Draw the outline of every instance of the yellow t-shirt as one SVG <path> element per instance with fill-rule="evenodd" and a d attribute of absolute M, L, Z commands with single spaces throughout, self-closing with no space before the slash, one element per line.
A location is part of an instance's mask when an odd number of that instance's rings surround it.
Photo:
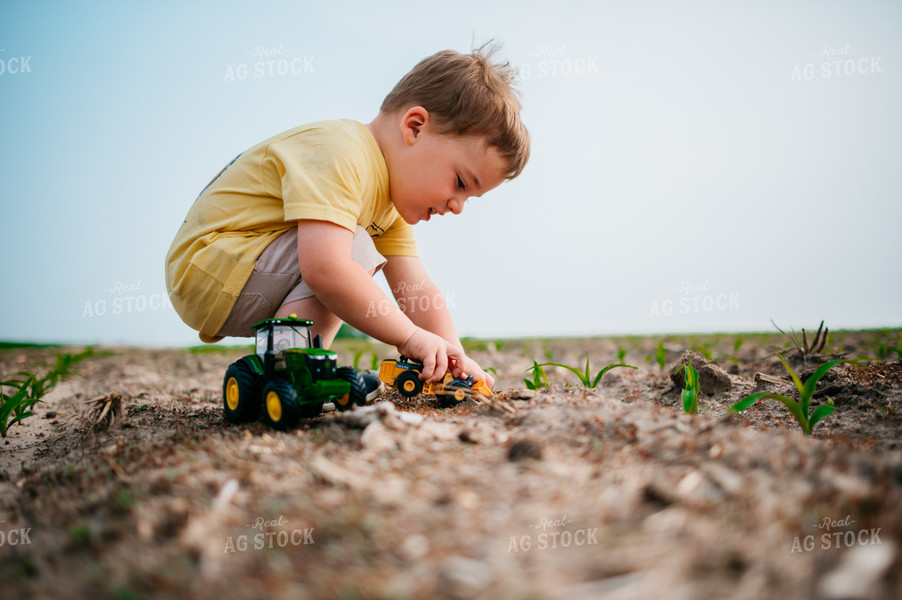
<path fill-rule="evenodd" d="M 369 232 L 378 251 L 384 255 L 418 255 L 412 227 L 401 218 L 390 200 L 388 169 L 376 141 L 364 124 L 349 120 L 335 120 L 303 125 L 267 139 L 238 156 L 204 189 L 190 209 L 166 256 L 166 280 L 171 304 L 186 323 L 198 331 L 204 342 L 218 341 L 216 334 L 225 322 L 252 271 L 257 258 L 277 236 L 295 226 L 298 219 L 323 220 L 333 222 L 354 232 L 359 224 Z"/>

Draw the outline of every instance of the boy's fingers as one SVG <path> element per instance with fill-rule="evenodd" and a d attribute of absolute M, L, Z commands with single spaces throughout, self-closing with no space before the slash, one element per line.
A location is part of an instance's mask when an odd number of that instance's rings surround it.
<path fill-rule="evenodd" d="M 424 358 L 423 363 L 423 367 L 421 371 L 420 379 L 427 381 L 433 376 L 435 370 L 436 364 L 436 360 L 435 355 L 429 354 Z"/>
<path fill-rule="evenodd" d="M 433 375 L 430 381 L 436 382 L 441 380 L 448 369 L 448 357 L 444 349 L 440 349 L 437 355 L 437 359 Z"/>

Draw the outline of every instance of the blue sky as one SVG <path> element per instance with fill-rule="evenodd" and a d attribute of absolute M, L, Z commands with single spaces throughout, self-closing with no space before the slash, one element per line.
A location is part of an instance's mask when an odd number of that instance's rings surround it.
<path fill-rule="evenodd" d="M 769 329 L 771 317 L 784 327 L 874 327 L 902 325 L 901 235 L 902 79 L 900 75 L 902 8 L 895 2 L 768 2 L 557 2 L 510 3 L 128 2 L 5 2 L 0 10 L 0 112 L 0 195 L 4 202 L 1 340 L 188 345 L 198 340 L 164 301 L 163 256 L 194 197 L 225 163 L 255 142 L 298 124 L 326 118 L 372 119 L 386 93 L 420 58 L 447 47 L 467 51 L 475 40 L 503 40 L 503 55 L 520 69 L 523 116 L 533 140 L 531 161 L 521 177 L 470 203 L 462 216 L 432 220 L 415 228 L 424 262 L 450 300 L 460 334 L 485 337 Z"/>

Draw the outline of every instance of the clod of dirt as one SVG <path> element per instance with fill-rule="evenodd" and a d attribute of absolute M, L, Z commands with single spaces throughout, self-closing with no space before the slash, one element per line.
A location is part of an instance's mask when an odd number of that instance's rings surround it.
<path fill-rule="evenodd" d="M 542 456 L 542 450 L 540 445 L 535 441 L 527 439 L 521 439 L 512 443 L 508 450 L 507 456 L 510 461 L 515 462 L 530 459 L 541 460 Z"/>
<path fill-rule="evenodd" d="M 691 366 L 698 370 L 700 391 L 703 395 L 710 396 L 731 392 L 733 386 L 729 375 L 714 362 L 709 362 L 703 355 L 691 351 Z M 685 373 L 681 366 L 689 363 L 689 354 L 684 352 L 679 362 L 670 369 L 671 380 L 677 389 L 685 389 Z"/>

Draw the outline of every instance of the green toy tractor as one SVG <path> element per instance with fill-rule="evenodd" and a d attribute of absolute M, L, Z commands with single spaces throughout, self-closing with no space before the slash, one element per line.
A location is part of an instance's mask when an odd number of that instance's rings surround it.
<path fill-rule="evenodd" d="M 224 417 L 235 423 L 242 423 L 256 420 L 262 414 L 263 421 L 277 429 L 288 429 L 296 426 L 300 418 L 311 418 L 321 414 L 324 403 L 333 402 L 336 410 L 347 410 L 356 404 L 363 405 L 366 397 L 365 384 L 359 372 L 352 367 L 337 367 L 337 353 L 321 348 L 320 335 L 311 340 L 310 327 L 314 322 L 292 316 L 286 318 L 268 319 L 254 325 L 256 332 L 256 353 L 242 358 L 230 365 L 226 371 L 223 387 Z"/>

